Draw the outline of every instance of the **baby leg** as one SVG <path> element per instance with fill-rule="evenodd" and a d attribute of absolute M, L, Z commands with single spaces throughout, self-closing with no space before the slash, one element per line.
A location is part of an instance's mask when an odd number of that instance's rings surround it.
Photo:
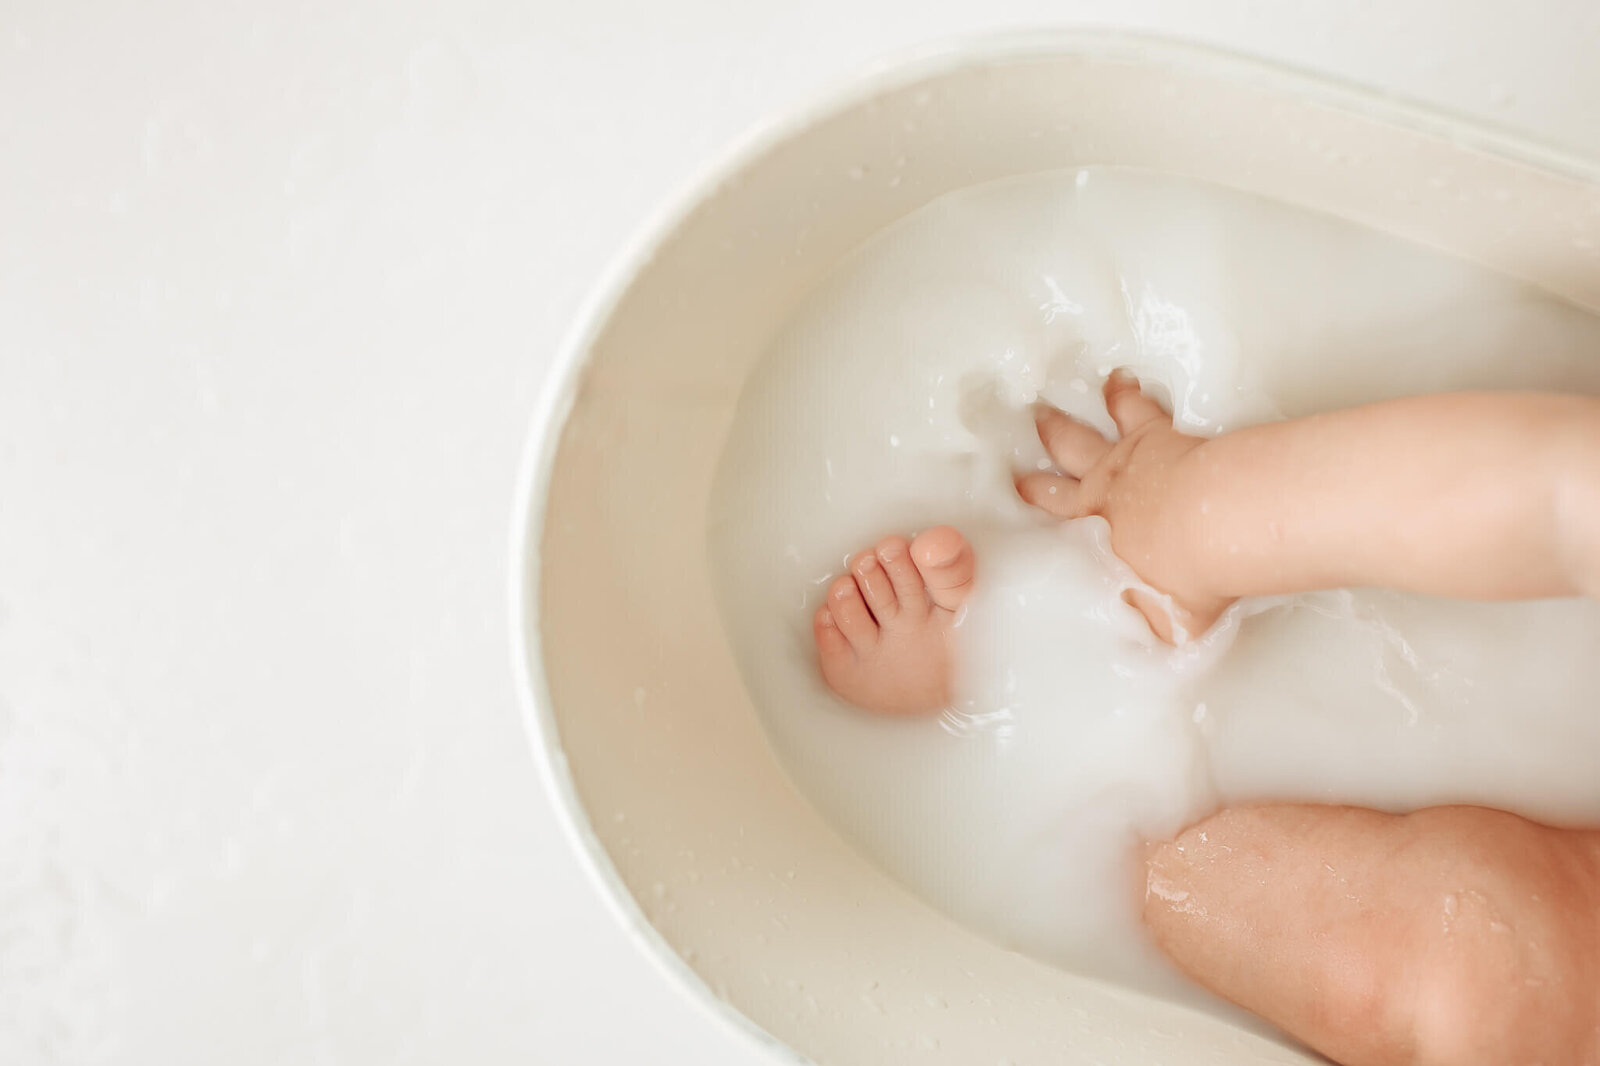
<path fill-rule="evenodd" d="M 1162 949 L 1199 982 L 1266 1018 L 1345 1066 L 1426 1066 L 1468 1062 L 1600 1064 L 1600 832 L 1554 829 L 1510 814 L 1478 807 L 1439 807 L 1400 817 L 1351 807 L 1283 804 L 1227 809 L 1149 852 L 1144 921 Z"/>

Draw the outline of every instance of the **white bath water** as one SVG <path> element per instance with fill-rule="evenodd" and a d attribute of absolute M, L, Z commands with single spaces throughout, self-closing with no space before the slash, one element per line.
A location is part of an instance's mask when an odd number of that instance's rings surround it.
<path fill-rule="evenodd" d="M 1461 801 L 1498 805 L 1550 821 L 1599 822 L 1600 608 L 1580 600 L 1484 606 L 1372 591 L 1331 592 L 1245 606 L 1207 638 L 1178 650 L 1159 645 L 1118 595 L 1134 578 L 1109 553 L 1102 519 L 1058 525 L 1025 508 L 1012 492 L 1011 470 L 1044 464 L 1026 406 L 1040 396 L 1110 432 L 1098 389 L 1107 370 L 1128 365 L 1172 402 L 1179 425 L 1202 434 L 1394 396 L 1447 389 L 1517 387 L 1600 392 L 1600 321 L 1505 278 L 1348 224 L 1213 187 L 1125 170 L 1090 170 L 975 187 L 930 204 L 859 250 L 800 308 L 746 388 L 717 480 L 709 546 L 727 633 L 774 745 L 802 791 L 885 869 L 954 917 L 1009 945 L 1068 967 L 1184 998 L 1191 995 L 1140 934 L 1137 842 L 1171 833 L 1225 802 L 1252 799 L 1342 801 L 1392 809 Z M 922 720 L 881 719 L 838 703 L 817 679 L 808 619 L 847 555 L 892 532 L 908 533 L 941 522 L 960 527 L 978 546 L 980 588 L 961 625 L 957 706 Z"/>

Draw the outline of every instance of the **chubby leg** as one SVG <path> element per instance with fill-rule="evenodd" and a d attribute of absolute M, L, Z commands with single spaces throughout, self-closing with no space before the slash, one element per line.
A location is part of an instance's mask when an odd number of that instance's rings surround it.
<path fill-rule="evenodd" d="M 1160 947 L 1201 984 L 1261 1015 L 1345 1066 L 1429 1066 L 1460 1063 L 1600 1065 L 1600 832 L 1555 829 L 1483 807 L 1439 807 L 1400 817 L 1359 808 L 1284 804 L 1227 809 L 1148 851 L 1144 922 Z"/>
<path fill-rule="evenodd" d="M 1241 429 L 1203 440 L 1176 430 L 1169 415 L 1124 372 L 1106 381 L 1105 404 L 1120 434 L 1115 442 L 1047 405 L 1037 411 L 1038 434 L 1058 468 L 1054 473 L 1029 472 L 1016 483 L 1024 500 L 1064 520 L 1099 514 L 1111 525 L 1111 546 L 1147 583 L 1171 596 L 1186 631 L 1200 633 L 1237 597 L 1344 587 L 1387 587 L 1433 595 L 1493 600 L 1600 594 L 1600 398 L 1505 392 L 1441 394 L 1406 398 Z"/>
<path fill-rule="evenodd" d="M 835 580 L 812 622 L 823 678 L 838 695 L 857 706 L 887 714 L 914 714 L 937 710 L 948 704 L 951 666 L 947 637 L 956 613 L 971 593 L 975 572 L 975 555 L 963 535 L 949 527 L 938 527 L 922 533 L 909 543 L 902 537 L 889 537 L 851 558 L 848 573 Z"/>

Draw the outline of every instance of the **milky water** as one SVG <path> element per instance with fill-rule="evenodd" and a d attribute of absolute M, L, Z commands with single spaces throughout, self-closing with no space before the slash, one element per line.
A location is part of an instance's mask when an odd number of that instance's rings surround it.
<path fill-rule="evenodd" d="M 980 186 L 933 202 L 859 249 L 798 309 L 746 387 L 721 465 L 712 504 L 710 553 L 723 619 L 755 705 L 795 782 L 840 829 L 895 877 L 959 920 L 1010 946 L 1070 968 L 1184 998 L 1191 995 L 1140 934 L 1137 842 L 1171 833 L 1224 802 L 1255 799 L 1339 801 L 1396 809 L 1446 802 L 1485 802 L 1556 822 L 1600 821 L 1599 607 L 1576 600 L 1485 606 L 1374 591 L 1335 591 L 1242 605 L 1210 635 L 1177 650 L 1157 643 L 1119 595 L 1138 580 L 1111 555 L 1102 519 L 1056 525 L 1015 499 L 1012 470 L 1047 467 L 1026 408 L 1041 397 L 1111 432 L 1098 389 L 1109 369 L 1127 365 L 1174 407 L 1178 424 L 1200 435 L 1392 396 L 1448 389 L 1523 387 L 1600 393 L 1600 321 L 1485 270 L 1334 220 L 1209 186 L 1139 172 L 1095 169 Z M 961 527 L 979 549 L 980 588 L 959 626 L 958 699 L 944 713 L 917 720 L 884 720 L 842 705 L 818 681 L 808 619 L 847 555 L 885 535 L 941 523 Z"/>

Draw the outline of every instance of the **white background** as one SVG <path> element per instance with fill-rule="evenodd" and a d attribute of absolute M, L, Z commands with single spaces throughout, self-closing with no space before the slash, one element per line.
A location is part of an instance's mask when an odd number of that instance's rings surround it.
<path fill-rule="evenodd" d="M 1085 23 L 1154 28 L 1337 73 L 1600 153 L 1600 5 L 1558 2 L 854 0 L 685 0 L 96 3 L 0 0 L 0 1063 L 755 1063 L 755 1051 L 683 1002 L 613 925 L 568 847 L 524 745 L 507 651 L 507 542 L 518 453 L 550 357 L 584 294 L 641 221 L 746 127 L 891 51 L 968 31 Z"/>

